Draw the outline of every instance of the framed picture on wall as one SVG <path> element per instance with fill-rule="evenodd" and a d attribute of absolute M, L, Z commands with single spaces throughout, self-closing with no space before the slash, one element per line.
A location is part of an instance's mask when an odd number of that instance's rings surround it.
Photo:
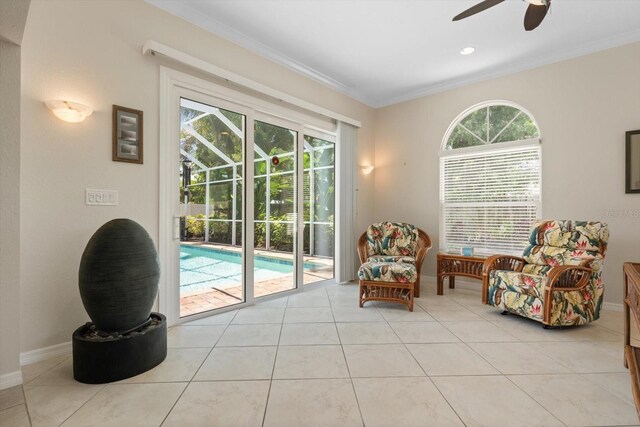
<path fill-rule="evenodd" d="M 113 105 L 112 148 L 112 160 L 115 161 L 143 164 L 143 112 L 139 110 Z"/>
<path fill-rule="evenodd" d="M 626 132 L 626 180 L 625 189 L 626 193 L 640 193 L 640 130 Z"/>

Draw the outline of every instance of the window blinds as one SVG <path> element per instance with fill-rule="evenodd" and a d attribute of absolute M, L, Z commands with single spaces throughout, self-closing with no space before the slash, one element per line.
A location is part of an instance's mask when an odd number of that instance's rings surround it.
<path fill-rule="evenodd" d="M 458 154 L 446 155 L 441 158 L 440 200 L 441 236 L 441 251 L 459 251 L 462 246 L 472 246 L 477 254 L 521 254 L 527 243 L 532 223 L 540 216 L 541 184 L 540 145 L 536 144 L 522 147 L 475 152 L 470 154 Z"/>

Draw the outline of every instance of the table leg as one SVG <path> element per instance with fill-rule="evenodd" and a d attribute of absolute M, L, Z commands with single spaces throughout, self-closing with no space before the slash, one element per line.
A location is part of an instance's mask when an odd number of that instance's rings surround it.
<path fill-rule="evenodd" d="M 437 295 L 443 295 L 443 275 L 439 274 L 437 276 Z"/>
<path fill-rule="evenodd" d="M 628 292 L 628 278 L 625 272 L 624 276 L 623 287 L 623 307 L 624 329 L 624 342 L 625 348 L 630 345 L 630 311 L 629 306 L 627 302 Z M 624 364 L 625 368 L 628 368 L 628 361 L 626 357 L 624 359 Z"/>
<path fill-rule="evenodd" d="M 449 277 L 449 289 L 455 289 L 455 276 L 451 275 Z"/>

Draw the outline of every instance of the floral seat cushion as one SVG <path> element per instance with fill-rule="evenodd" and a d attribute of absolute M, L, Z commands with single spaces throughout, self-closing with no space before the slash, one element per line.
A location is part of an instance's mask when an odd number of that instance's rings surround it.
<path fill-rule="evenodd" d="M 526 274 L 518 272 L 499 270 L 493 270 L 490 276 L 490 292 L 494 294 L 489 297 L 499 299 L 499 294 L 505 291 L 515 292 L 521 294 L 534 296 L 540 298 L 542 297 L 547 280 L 546 276 Z"/>
<path fill-rule="evenodd" d="M 359 267 L 358 275 L 359 280 L 368 281 L 396 282 L 401 283 L 415 283 L 417 279 L 417 269 L 414 263 L 388 262 L 366 262 Z"/>
<path fill-rule="evenodd" d="M 415 263 L 415 257 L 409 256 L 394 256 L 378 255 L 368 257 L 367 262 L 390 262 L 411 263 Z"/>
<path fill-rule="evenodd" d="M 497 290 L 493 287 L 491 296 L 492 300 L 492 305 L 504 311 L 510 312 L 541 322 L 543 321 L 543 310 L 544 304 L 543 299 L 536 296 L 508 290 Z"/>

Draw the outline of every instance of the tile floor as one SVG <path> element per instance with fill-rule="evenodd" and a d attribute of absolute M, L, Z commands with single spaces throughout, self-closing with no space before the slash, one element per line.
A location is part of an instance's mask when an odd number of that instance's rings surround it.
<path fill-rule="evenodd" d="M 412 314 L 404 306 L 371 302 L 363 309 L 357 308 L 357 286 L 335 285 L 177 326 L 170 330 L 168 357 L 161 365 L 142 375 L 117 383 L 105 385 L 85 385 L 73 381 L 70 356 L 23 367 L 25 385 L 0 392 L 0 426 L 362 426 L 529 426 L 582 425 L 587 426 L 638 425 L 627 370 L 623 367 L 622 334 L 622 312 L 607 312 L 594 324 L 574 329 L 544 330 L 539 324 L 514 316 L 502 316 L 494 308 L 481 305 L 478 291 L 449 289 L 444 297 L 435 295 L 435 284 L 427 282 Z"/>

